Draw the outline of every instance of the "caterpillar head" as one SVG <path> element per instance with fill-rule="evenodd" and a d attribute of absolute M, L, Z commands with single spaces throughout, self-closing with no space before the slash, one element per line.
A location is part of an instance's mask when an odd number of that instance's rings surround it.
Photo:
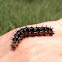
<path fill-rule="evenodd" d="M 15 48 L 19 45 L 16 43 L 12 43 L 11 47 L 12 45 L 12 48 Z"/>

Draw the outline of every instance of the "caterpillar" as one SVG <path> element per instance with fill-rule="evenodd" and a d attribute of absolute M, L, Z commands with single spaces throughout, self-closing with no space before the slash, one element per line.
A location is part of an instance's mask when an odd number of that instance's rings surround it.
<path fill-rule="evenodd" d="M 14 33 L 14 38 L 12 38 L 12 42 L 13 41 L 11 45 L 12 48 L 14 49 L 19 45 L 20 41 L 21 41 L 26 37 L 34 36 L 32 37 L 37 36 L 52 36 L 54 34 L 53 29 L 54 28 L 49 27 L 45 26 L 47 27 L 30 27 L 20 28 L 16 33 L 15 35 Z"/>

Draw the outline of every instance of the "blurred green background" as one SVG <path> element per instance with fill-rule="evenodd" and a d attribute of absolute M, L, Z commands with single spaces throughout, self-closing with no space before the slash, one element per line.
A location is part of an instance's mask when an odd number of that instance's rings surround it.
<path fill-rule="evenodd" d="M 19 27 L 32 24 L 41 23 L 42 22 L 55 20 L 60 19 L 62 16 L 62 0 L 0 0 L 0 35 L 2 35 L 9 31 L 18 27 Z"/>

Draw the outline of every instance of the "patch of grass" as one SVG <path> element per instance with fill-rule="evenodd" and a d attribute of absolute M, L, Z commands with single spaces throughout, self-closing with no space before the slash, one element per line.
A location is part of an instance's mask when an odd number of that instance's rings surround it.
<path fill-rule="evenodd" d="M 0 0 L 0 35 L 2 35 L 7 32 L 18 27 L 19 27 L 32 24 L 40 23 L 46 21 L 50 21 L 60 19 L 62 16 L 62 0 Z"/>

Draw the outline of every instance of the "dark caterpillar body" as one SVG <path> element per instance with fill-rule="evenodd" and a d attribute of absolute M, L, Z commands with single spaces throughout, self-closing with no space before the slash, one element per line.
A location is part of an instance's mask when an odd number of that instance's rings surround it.
<path fill-rule="evenodd" d="M 20 40 L 21 40 L 26 37 L 33 36 L 52 36 L 54 33 L 52 29 L 53 28 L 47 27 L 24 27 L 26 28 L 22 28 L 15 33 L 17 34 L 15 34 L 13 39 L 11 40 L 13 40 L 12 45 L 11 43 L 12 48 L 16 48 L 19 44 Z"/>

